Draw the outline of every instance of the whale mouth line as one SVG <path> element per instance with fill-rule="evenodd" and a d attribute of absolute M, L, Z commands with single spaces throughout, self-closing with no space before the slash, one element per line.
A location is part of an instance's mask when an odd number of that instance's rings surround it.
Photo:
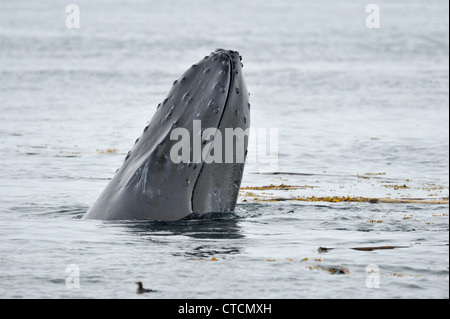
<path fill-rule="evenodd" d="M 227 87 L 227 95 L 225 100 L 224 105 L 219 121 L 216 128 L 220 128 L 220 124 L 222 123 L 223 117 L 227 108 L 230 95 L 231 85 L 233 82 L 233 58 L 229 55 L 227 51 L 222 49 L 217 49 L 213 52 L 218 52 L 223 51 L 219 54 L 224 54 L 227 56 L 229 65 L 229 79 Z M 194 185 L 192 189 L 191 198 L 191 214 L 195 214 L 194 209 L 194 196 L 197 185 L 206 163 L 203 160 L 202 163 L 199 173 L 196 177 L 196 179 Z M 211 148 L 208 150 L 208 154 L 210 152 Z"/>

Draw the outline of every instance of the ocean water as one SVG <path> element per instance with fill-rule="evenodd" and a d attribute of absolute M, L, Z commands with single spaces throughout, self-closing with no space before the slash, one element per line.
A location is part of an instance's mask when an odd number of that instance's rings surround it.
<path fill-rule="evenodd" d="M 449 298 L 449 5 L 447 1 L 379 1 L 380 28 L 370 29 L 365 26 L 367 3 L 360 1 L 180 1 L 75 1 L 80 9 L 80 28 L 67 29 L 65 1 L 1 1 L 0 8 L 0 298 Z M 275 174 L 262 173 L 258 163 L 247 163 L 236 212 L 177 222 L 136 221 L 106 222 L 81 219 L 115 172 L 174 81 L 193 64 L 218 47 L 239 51 L 243 58 L 245 79 L 250 93 L 252 128 L 278 128 L 278 166 Z M 324 197 L 337 196 L 431 200 L 435 203 L 388 203 L 270 200 L 281 197 Z M 139 281 L 158 292 L 136 296 L 134 281 Z M 287 190 L 256 189 L 270 184 L 298 186 Z M 391 249 L 362 250 L 353 248 L 395 246 Z"/>

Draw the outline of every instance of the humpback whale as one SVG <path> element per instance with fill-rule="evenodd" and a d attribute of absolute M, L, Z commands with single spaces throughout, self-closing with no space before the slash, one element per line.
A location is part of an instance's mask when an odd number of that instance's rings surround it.
<path fill-rule="evenodd" d="M 82 218 L 89 219 L 114 220 L 151 220 L 172 221 L 213 212 L 217 213 L 233 211 L 236 204 L 244 168 L 248 144 L 248 130 L 250 123 L 250 113 L 249 94 L 243 78 L 241 57 L 237 51 L 218 49 L 192 66 L 174 82 L 166 98 L 159 104 L 155 113 L 141 135 L 126 156 L 124 161 L 101 194 Z M 182 141 L 175 133 L 177 129 L 189 134 L 189 149 L 178 147 Z M 231 141 L 223 143 L 222 136 L 231 137 Z"/>

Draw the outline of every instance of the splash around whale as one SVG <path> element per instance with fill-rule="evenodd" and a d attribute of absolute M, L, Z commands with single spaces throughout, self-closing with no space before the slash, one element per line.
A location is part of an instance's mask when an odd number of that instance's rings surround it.
<path fill-rule="evenodd" d="M 168 221 L 180 220 L 191 215 L 201 215 L 205 213 L 234 211 L 243 174 L 248 144 L 248 130 L 250 123 L 250 105 L 248 101 L 249 95 L 243 78 L 241 57 L 237 51 L 217 49 L 187 70 L 173 85 L 164 101 L 158 105 L 156 112 L 126 157 L 124 162 L 95 202 L 82 218 L 89 219 L 114 220 L 140 219 Z M 183 147 L 186 138 L 189 134 L 189 147 Z M 230 137 L 226 142 L 222 143 L 222 136 Z"/>

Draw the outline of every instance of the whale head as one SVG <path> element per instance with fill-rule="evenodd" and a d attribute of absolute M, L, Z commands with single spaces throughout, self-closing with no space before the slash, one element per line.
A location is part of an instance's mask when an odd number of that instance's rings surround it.
<path fill-rule="evenodd" d="M 248 143 L 248 130 L 250 122 L 250 112 L 249 95 L 243 78 L 241 57 L 237 51 L 218 49 L 192 66 L 174 82 L 167 96 L 158 106 L 154 115 L 133 147 L 126 156 L 123 163 L 96 201 L 86 213 L 84 218 L 109 220 L 130 219 L 144 219 L 168 221 L 181 219 L 193 214 L 232 211 L 235 207 L 243 173 Z"/>

